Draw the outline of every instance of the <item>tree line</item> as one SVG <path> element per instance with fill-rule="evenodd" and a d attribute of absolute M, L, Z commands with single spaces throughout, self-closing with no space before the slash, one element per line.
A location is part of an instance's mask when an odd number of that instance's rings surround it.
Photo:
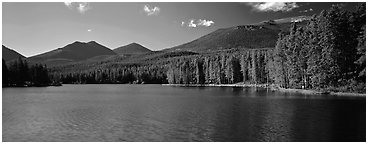
<path fill-rule="evenodd" d="M 167 75 L 168 83 L 173 84 L 231 84 L 241 82 L 247 83 L 256 84 L 266 83 L 271 81 L 267 67 L 267 62 L 270 54 L 268 49 L 251 49 L 236 53 L 221 53 L 213 55 L 185 57 L 176 59 L 171 61 L 168 65 Z"/>
<path fill-rule="evenodd" d="M 66 72 L 60 71 L 51 71 L 50 77 L 56 80 L 66 84 L 124 84 L 129 83 L 140 84 L 144 83 L 145 84 L 150 84 L 154 83 L 157 84 L 166 83 L 166 76 L 164 71 L 163 66 L 157 65 L 143 65 L 145 66 L 134 64 L 129 65 L 118 65 L 120 66 L 112 65 L 102 66 L 98 67 L 90 68 L 86 70 L 74 70 Z"/>
<path fill-rule="evenodd" d="M 212 54 L 200 55 L 193 55 L 173 57 L 168 58 L 156 63 L 130 64 L 115 64 L 111 63 L 104 65 L 100 65 L 96 67 L 92 67 L 85 69 L 80 69 L 77 67 L 65 69 L 50 69 L 50 75 L 51 79 L 59 81 L 63 83 L 76 84 L 105 84 L 110 83 L 123 84 L 128 83 L 163 84 L 167 83 L 174 84 L 226 84 L 242 82 L 253 83 L 257 84 L 271 82 L 268 70 L 266 67 L 270 54 L 269 49 L 251 49 L 249 50 L 244 50 L 241 52 L 224 52 Z"/>
<path fill-rule="evenodd" d="M 10 63 L 8 67 L 4 59 L 2 61 L 2 67 L 3 79 L 2 83 L 3 87 L 13 87 L 34 86 L 47 86 L 51 84 L 51 82 L 46 65 L 41 65 L 37 64 L 29 66 L 27 61 L 20 58 L 19 59 L 15 61 Z"/>

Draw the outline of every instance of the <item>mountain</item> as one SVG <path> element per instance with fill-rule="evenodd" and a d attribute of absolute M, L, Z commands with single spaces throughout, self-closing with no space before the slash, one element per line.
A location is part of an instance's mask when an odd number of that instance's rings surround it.
<path fill-rule="evenodd" d="M 236 48 L 244 48 L 248 49 L 257 48 L 270 48 L 275 47 L 279 32 L 285 32 L 289 30 L 290 24 L 294 22 L 298 25 L 306 25 L 310 17 L 306 16 L 301 16 L 297 17 L 292 17 L 281 19 L 264 21 L 259 23 L 253 24 L 236 26 L 228 28 L 219 29 L 213 32 L 187 43 L 164 50 L 167 51 L 182 51 L 203 52 L 216 51 L 229 49 Z"/>
<path fill-rule="evenodd" d="M 19 57 L 24 58 L 26 57 L 17 52 L 13 50 L 6 47 L 7 46 L 2 45 L 2 58 L 6 61 L 15 60 L 13 59 L 18 59 Z"/>
<path fill-rule="evenodd" d="M 213 55 L 219 53 L 238 53 L 242 51 L 246 51 L 249 49 L 263 49 L 274 48 L 280 32 L 288 33 L 292 22 L 302 26 L 307 24 L 309 17 L 305 16 L 300 16 L 298 17 L 292 17 L 274 20 L 269 20 L 253 24 L 243 25 L 220 29 L 199 38 L 193 41 L 177 46 L 159 51 L 152 51 L 136 43 L 131 44 L 117 48 L 112 50 L 119 55 L 104 57 L 96 57 L 74 63 L 68 63 L 68 66 L 64 65 L 63 64 L 62 69 L 70 66 L 72 70 L 75 67 L 98 67 L 104 65 L 137 64 L 158 63 L 156 62 L 170 60 L 177 57 L 199 55 Z"/>
<path fill-rule="evenodd" d="M 61 74 L 65 75 L 78 72 L 90 74 L 99 77 L 97 72 L 103 69 L 114 69 L 113 71 L 118 72 L 120 76 L 118 82 L 130 81 L 133 76 L 129 74 L 135 73 L 135 77 L 144 77 L 148 76 L 142 71 L 156 71 L 153 73 L 149 72 L 149 74 L 161 77 L 162 79 L 167 80 L 168 68 L 174 69 L 182 66 L 193 65 L 191 62 L 202 63 L 205 61 L 192 61 L 194 59 L 200 59 L 206 57 L 207 66 L 211 65 L 207 62 L 213 62 L 211 67 L 217 69 L 219 65 L 220 59 L 224 60 L 227 59 L 229 54 L 235 57 L 238 57 L 243 54 L 260 52 L 262 56 L 266 56 L 264 52 L 275 47 L 279 32 L 288 33 L 290 27 L 293 22 L 300 26 L 305 26 L 308 21 L 305 17 L 298 17 L 298 19 L 294 18 L 287 18 L 276 20 L 269 20 L 254 24 L 243 25 L 220 29 L 206 35 L 195 40 L 172 48 L 140 54 L 130 55 L 142 46 L 136 44 L 132 44 L 114 49 L 115 52 L 120 54 L 107 57 L 96 57 L 81 61 L 68 63 L 64 65 L 58 65 L 51 68 L 54 74 Z M 174 73 L 185 73 L 183 69 L 177 69 L 170 72 Z M 100 79 L 99 82 L 103 82 L 107 79 Z M 187 61 L 191 61 L 190 63 L 182 63 Z M 180 75 L 178 80 L 183 79 Z M 176 64 L 181 63 L 180 66 Z M 192 69 L 188 69 L 190 72 Z"/>
<path fill-rule="evenodd" d="M 152 52 L 152 51 L 145 47 L 139 44 L 135 43 L 133 43 L 123 46 L 117 48 L 113 50 L 116 53 L 120 55 L 125 55 L 129 54 L 127 55 L 136 54 L 142 54 Z"/>
<path fill-rule="evenodd" d="M 33 56 L 28 59 L 32 62 L 41 63 L 49 65 L 53 65 L 64 64 L 64 63 L 80 61 L 84 60 L 98 56 L 108 56 L 115 55 L 117 54 L 110 49 L 94 41 L 91 41 L 87 43 L 77 41 L 73 43 L 65 46 L 66 47 L 56 49 L 39 55 Z"/>
<path fill-rule="evenodd" d="M 251 49 L 274 48 L 280 32 L 288 33 L 291 23 L 295 23 L 300 26 L 303 26 L 307 24 L 310 18 L 309 16 L 300 16 L 296 17 L 292 17 L 274 20 L 269 20 L 254 24 L 242 25 L 226 28 L 219 29 L 190 42 L 154 53 L 150 50 L 139 44 L 133 43 L 114 49 L 113 51 L 93 41 L 88 43 L 76 42 L 59 49 L 30 58 L 32 60 L 36 60 L 47 63 L 49 65 L 57 65 L 66 63 L 69 65 L 75 62 L 82 65 L 87 65 L 95 63 L 91 65 L 101 65 L 103 60 L 106 63 L 149 63 L 164 59 L 183 56 L 184 55 L 200 55 L 205 53 L 230 52 L 236 52 Z M 95 53 L 95 51 L 105 50 L 108 53 L 99 52 Z"/>

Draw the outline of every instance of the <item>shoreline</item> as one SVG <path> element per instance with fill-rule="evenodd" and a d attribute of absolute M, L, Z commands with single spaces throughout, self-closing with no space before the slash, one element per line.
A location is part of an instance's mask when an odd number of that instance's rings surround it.
<path fill-rule="evenodd" d="M 42 85 L 18 85 L 6 86 L 2 86 L 2 88 L 21 88 L 36 87 L 47 87 L 54 86 L 55 87 L 62 86 L 62 84 L 60 83 L 50 83 L 52 84 Z"/>
<path fill-rule="evenodd" d="M 170 86 L 189 87 L 251 87 L 268 88 L 274 91 L 286 92 L 291 93 L 298 93 L 312 95 L 328 95 L 341 96 L 360 97 L 364 97 L 367 95 L 365 94 L 358 93 L 344 92 L 337 92 L 325 91 L 321 91 L 309 89 L 293 89 L 283 88 L 279 88 L 273 85 L 261 84 L 242 84 L 236 83 L 238 84 L 161 84 L 164 86 Z"/>
<path fill-rule="evenodd" d="M 340 92 L 324 91 L 308 89 L 294 89 L 284 88 L 280 88 L 272 84 L 271 85 L 263 84 L 249 84 L 238 83 L 234 84 L 161 84 L 159 85 L 166 86 L 186 87 L 250 87 L 263 88 L 267 88 L 273 91 L 278 91 L 288 93 L 298 93 L 310 95 L 325 95 L 340 96 L 359 97 L 366 97 L 366 94 L 359 93 L 345 92 Z M 1 88 L 18 88 L 37 87 L 43 87 L 56 86 L 54 87 L 63 86 L 60 84 L 49 84 L 51 85 L 33 86 L 6 86 Z M 72 84 L 70 85 L 74 85 L 76 84 Z"/>

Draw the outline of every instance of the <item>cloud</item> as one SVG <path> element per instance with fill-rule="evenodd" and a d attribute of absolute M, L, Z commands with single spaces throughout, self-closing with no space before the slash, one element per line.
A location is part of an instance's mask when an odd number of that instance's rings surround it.
<path fill-rule="evenodd" d="M 150 7 L 149 5 L 145 5 L 143 9 L 144 11 L 147 15 L 148 16 L 154 15 L 158 15 L 160 11 L 160 8 L 156 6 L 154 7 Z"/>
<path fill-rule="evenodd" d="M 79 13 L 83 14 L 87 11 L 91 9 L 92 9 L 92 8 L 88 2 L 64 2 L 65 5 L 70 9 L 77 9 Z"/>
<path fill-rule="evenodd" d="M 82 3 L 79 3 L 79 6 L 77 8 L 80 13 L 83 13 L 89 10 L 90 9 L 92 8 L 89 6 L 89 3 L 85 2 Z"/>
<path fill-rule="evenodd" d="M 190 20 L 189 24 L 188 22 L 188 27 L 197 27 L 197 24 L 194 23 L 194 20 Z"/>
<path fill-rule="evenodd" d="M 200 25 L 208 27 L 212 25 L 213 23 L 214 25 L 214 22 L 209 20 L 203 20 L 199 19 L 198 21 L 198 25 Z"/>
<path fill-rule="evenodd" d="M 181 24 L 181 26 L 185 26 L 194 28 L 197 27 L 201 26 L 204 27 L 209 27 L 213 25 L 214 23 L 215 22 L 211 20 L 197 19 L 199 20 L 192 19 L 187 22 L 182 21 Z"/>
<path fill-rule="evenodd" d="M 64 2 L 64 3 L 68 8 L 72 8 L 71 5 L 72 7 L 72 2 Z"/>
<path fill-rule="evenodd" d="M 288 12 L 294 9 L 300 7 L 294 2 L 250 2 L 246 4 L 252 7 L 254 11 L 263 12 L 267 12 L 271 11 L 274 12 L 280 12 L 278 11 L 284 12 Z"/>
<path fill-rule="evenodd" d="M 91 29 L 86 30 L 89 32 L 90 32 L 93 30 Z"/>
<path fill-rule="evenodd" d="M 306 10 L 299 11 L 299 13 L 304 13 L 309 12 L 314 10 L 311 8 L 310 9 L 306 9 Z"/>

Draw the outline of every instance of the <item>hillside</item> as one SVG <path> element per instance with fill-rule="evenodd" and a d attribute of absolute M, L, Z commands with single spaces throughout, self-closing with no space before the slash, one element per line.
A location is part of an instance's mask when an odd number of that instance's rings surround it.
<path fill-rule="evenodd" d="M 28 59 L 32 62 L 37 62 L 46 64 L 51 66 L 54 65 L 63 64 L 71 62 L 81 61 L 84 60 L 98 56 L 112 55 L 116 55 L 117 54 L 108 48 L 94 41 L 91 41 L 87 43 L 77 41 L 64 47 L 53 50 L 39 55 L 33 56 Z"/>
<path fill-rule="evenodd" d="M 18 57 L 24 58 L 26 57 L 17 52 L 13 50 L 6 47 L 7 46 L 2 45 L 2 59 L 4 59 L 6 61 L 10 61 L 16 59 L 20 58 Z"/>
<path fill-rule="evenodd" d="M 259 23 L 248 25 L 236 26 L 228 28 L 224 28 L 208 34 L 196 40 L 171 48 L 160 51 L 152 51 L 138 44 L 134 43 L 114 49 L 114 52 L 118 53 L 120 56 L 100 57 L 96 57 L 91 59 L 69 63 L 58 68 L 59 70 L 66 69 L 77 69 L 82 70 L 89 69 L 94 67 L 118 65 L 143 64 L 143 65 L 150 64 L 166 63 L 172 59 L 178 57 L 197 55 L 214 55 L 220 53 L 237 53 L 251 49 L 257 49 L 262 50 L 274 47 L 278 38 L 278 34 L 281 32 L 286 32 L 289 30 L 291 22 L 297 22 L 297 25 L 306 25 L 308 17 L 294 17 L 264 21 Z"/>
<path fill-rule="evenodd" d="M 127 55 L 138 54 L 142 54 L 152 52 L 152 51 L 145 47 L 139 44 L 135 43 L 133 43 L 123 46 L 117 48 L 113 50 L 116 53 L 120 55 Z"/>
<path fill-rule="evenodd" d="M 313 57 L 303 59 L 306 52 L 311 52 L 307 47 L 300 47 L 294 45 L 305 44 L 300 41 L 314 41 L 315 39 L 309 37 L 308 34 L 316 29 L 310 27 L 306 27 L 309 21 L 307 17 L 298 17 L 296 18 L 288 18 L 264 21 L 256 24 L 244 25 L 221 29 L 215 31 L 188 43 L 168 49 L 136 55 L 128 55 L 124 54 L 107 57 L 97 57 L 90 59 L 58 66 L 51 68 L 52 77 L 65 83 L 149 83 L 196 84 L 231 84 L 241 82 L 255 84 L 276 83 L 283 87 L 299 88 L 308 84 L 302 77 L 295 77 L 296 81 L 283 82 L 287 79 L 280 76 L 289 76 L 285 73 L 284 68 L 292 69 L 296 66 L 301 67 L 295 70 L 299 75 L 303 75 L 303 71 L 299 71 L 304 66 L 303 62 L 312 60 L 316 57 L 320 57 L 317 52 Z M 279 42 L 283 43 L 293 40 L 296 42 L 289 44 L 284 44 L 275 49 L 276 42 L 279 38 L 280 32 L 285 34 Z M 281 56 L 285 57 L 289 56 L 292 65 L 281 63 L 277 60 Z M 290 28 L 292 22 L 302 29 L 302 33 Z M 321 15 L 317 22 L 324 23 L 330 20 L 325 18 L 325 15 Z M 290 39 L 297 35 L 306 36 L 301 39 Z M 347 45 L 345 50 L 350 50 L 356 47 Z M 352 87 L 359 89 L 365 85 L 361 84 Z M 345 25 L 340 24 L 336 29 L 346 28 Z M 308 42 L 313 47 L 321 43 Z M 349 65 L 354 66 L 355 60 L 354 58 Z M 309 85 L 308 87 L 315 87 L 319 88 L 319 85 Z M 288 55 L 282 56 L 286 53 L 293 54 L 292 57 Z M 349 69 L 360 71 L 358 67 Z M 322 32 L 324 27 L 318 27 Z M 351 29 L 355 31 L 360 34 L 359 30 Z M 358 39 L 351 38 L 350 42 Z M 352 77 L 358 80 L 359 76 Z M 344 35 L 341 40 L 348 37 Z M 302 62 L 292 64 L 299 60 Z M 347 92 L 351 88 L 345 88 Z M 284 47 L 281 51 L 279 47 Z M 354 28 L 360 28 L 359 25 Z M 294 51 L 296 47 L 298 50 Z"/>
<path fill-rule="evenodd" d="M 308 20 L 311 17 L 302 16 L 297 17 L 293 17 L 276 20 L 272 20 L 264 21 L 259 23 L 247 25 L 243 25 L 220 29 L 187 43 L 164 50 L 167 51 L 184 51 L 203 52 L 223 50 L 227 49 L 236 48 L 245 48 L 249 49 L 256 48 L 269 48 L 274 47 L 278 38 L 278 34 L 289 30 L 290 24 L 291 22 L 295 22 L 299 25 L 306 25 Z"/>

